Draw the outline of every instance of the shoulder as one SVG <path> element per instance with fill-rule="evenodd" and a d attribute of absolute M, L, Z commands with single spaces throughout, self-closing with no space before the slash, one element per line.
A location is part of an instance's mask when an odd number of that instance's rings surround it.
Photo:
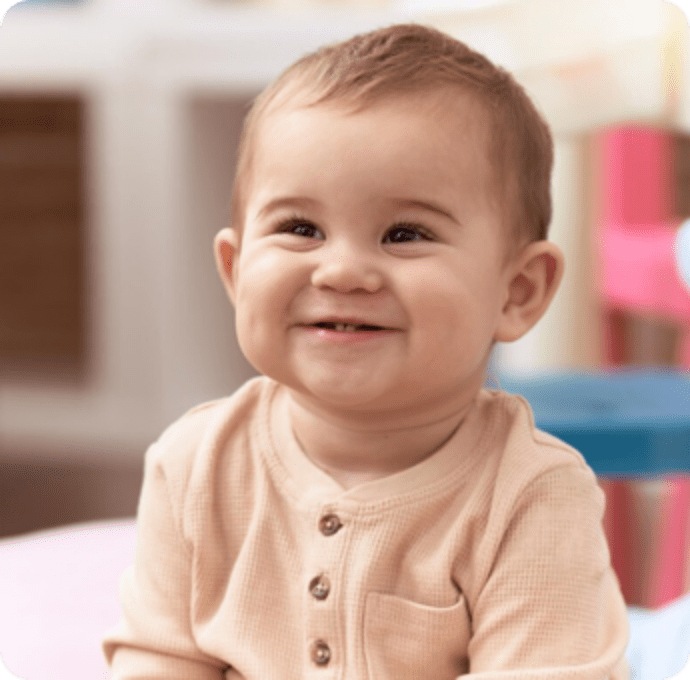
<path fill-rule="evenodd" d="M 487 464 L 480 473 L 476 493 L 480 500 L 478 507 L 483 530 L 475 549 L 477 571 L 467 583 L 484 584 L 499 555 L 504 555 L 518 544 L 534 556 L 546 546 L 585 536 L 591 538 L 597 550 L 605 550 L 601 525 L 604 509 L 604 495 L 593 472 L 578 451 L 564 442 L 536 428 L 529 404 L 522 397 L 501 392 L 482 391 L 479 406 L 485 410 L 484 417 L 490 434 L 484 452 L 488 454 Z M 543 559 L 554 559 L 553 549 L 548 548 Z"/>
<path fill-rule="evenodd" d="M 157 467 L 173 485 L 182 484 L 191 477 L 195 468 L 202 466 L 235 440 L 248 437 L 257 420 L 268 417 L 268 405 L 276 386 L 274 382 L 260 376 L 247 382 L 231 396 L 203 403 L 189 410 L 165 430 L 147 452 L 147 468 Z"/>
<path fill-rule="evenodd" d="M 252 477 L 265 479 L 265 466 L 263 462 L 270 437 L 269 433 L 271 404 L 278 387 L 274 381 L 260 377 L 249 381 L 229 397 L 201 404 L 187 412 L 166 429 L 146 453 L 144 478 L 139 502 L 138 521 L 144 525 L 163 526 L 167 521 L 189 545 L 219 528 L 218 506 L 232 498 L 244 511 L 247 494 L 251 495 Z"/>
<path fill-rule="evenodd" d="M 494 494 L 518 504 L 529 498 L 549 503 L 560 503 L 565 500 L 602 503 L 602 493 L 597 484 L 596 477 L 579 451 L 556 437 L 538 429 L 535 425 L 533 414 L 528 402 L 521 396 L 498 391 L 484 391 L 482 395 L 483 406 L 492 416 L 492 420 L 496 425 L 495 444 L 498 453 L 494 481 Z"/>
<path fill-rule="evenodd" d="M 480 396 L 480 405 L 498 429 L 506 465 L 521 460 L 522 464 L 529 463 L 529 469 L 549 469 L 563 465 L 570 465 L 589 469 L 585 460 L 581 453 L 567 443 L 552 435 L 536 428 L 532 410 L 529 404 L 522 396 L 499 391 L 484 390 Z"/>

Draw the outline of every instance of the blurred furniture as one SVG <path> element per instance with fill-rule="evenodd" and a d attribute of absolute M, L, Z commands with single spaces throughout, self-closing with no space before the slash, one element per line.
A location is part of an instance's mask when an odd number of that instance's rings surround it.
<path fill-rule="evenodd" d="M 104 521 L 110 518 L 133 516 L 136 512 L 143 474 L 143 467 L 140 463 L 124 461 L 120 464 L 111 466 L 95 463 L 90 465 L 58 461 L 47 461 L 37 453 L 30 451 L 17 452 L 16 458 L 0 459 L 0 537 L 10 537 L 60 526 L 84 522 Z"/>
<path fill-rule="evenodd" d="M 84 144 L 83 102 L 73 96 L 0 96 L 0 210 L 0 379 L 33 372 L 62 372 L 79 376 L 83 369 L 85 349 L 84 288 L 84 264 L 82 255 L 84 240 L 83 206 Z"/>
<path fill-rule="evenodd" d="M 609 365 L 681 365 L 690 367 L 690 291 L 678 272 L 675 253 L 676 234 L 682 218 L 690 214 L 690 157 L 688 136 L 678 132 L 637 124 L 609 128 L 599 135 L 599 175 L 601 180 L 600 215 L 596 236 L 600 267 L 599 292 L 606 323 L 605 358 Z"/>
<path fill-rule="evenodd" d="M 522 394 L 531 404 L 537 425 L 579 449 L 599 477 L 607 498 L 605 524 L 614 566 L 627 602 L 634 605 L 657 607 L 679 596 L 688 589 L 689 554 L 690 468 L 690 374 L 672 370 L 638 370 L 593 373 L 552 373 L 527 379 L 501 375 L 500 384 L 505 391 Z"/>

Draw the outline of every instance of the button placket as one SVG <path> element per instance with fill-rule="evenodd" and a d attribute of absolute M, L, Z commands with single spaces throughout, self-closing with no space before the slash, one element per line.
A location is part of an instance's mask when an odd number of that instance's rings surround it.
<path fill-rule="evenodd" d="M 308 615 L 306 638 L 308 661 L 317 677 L 328 668 L 328 673 L 323 677 L 331 677 L 330 673 L 335 672 L 339 655 L 338 650 L 333 647 L 339 639 L 338 610 L 338 590 L 337 583 L 344 559 L 348 541 L 343 541 L 345 522 L 339 512 L 333 507 L 322 506 L 314 519 L 315 541 L 313 545 L 313 559 L 309 561 L 308 579 L 304 586 Z"/>

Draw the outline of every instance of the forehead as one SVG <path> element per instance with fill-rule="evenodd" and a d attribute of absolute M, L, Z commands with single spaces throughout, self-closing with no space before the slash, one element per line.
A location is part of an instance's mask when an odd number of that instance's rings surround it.
<path fill-rule="evenodd" d="M 310 171 L 301 163 L 309 158 L 318 176 L 319 169 L 356 161 L 357 154 L 369 165 L 378 163 L 382 173 L 381 184 L 388 177 L 393 181 L 404 175 L 409 182 L 439 182 L 473 184 L 473 189 L 485 193 L 492 175 L 489 148 L 489 130 L 486 108 L 476 95 L 455 88 L 391 96 L 365 103 L 339 100 L 306 105 L 303 100 L 285 102 L 268 110 L 257 123 L 253 135 L 250 183 L 255 191 L 277 170 L 283 170 L 282 176 L 289 175 L 291 164 L 302 173 Z"/>
<path fill-rule="evenodd" d="M 408 92 L 393 92 L 369 96 L 354 93 L 350 96 L 341 96 L 337 98 L 321 98 L 317 92 L 307 87 L 301 88 L 294 82 L 291 87 L 278 94 L 262 113 L 256 122 L 254 137 L 259 140 L 275 123 L 296 113 L 316 112 L 319 117 L 343 118 L 348 116 L 363 122 L 369 115 L 376 116 L 389 116 L 404 115 L 426 120 L 430 127 L 442 120 L 455 126 L 455 131 L 462 138 L 462 131 L 471 129 L 486 141 L 489 117 L 487 108 L 480 96 L 464 87 L 455 86 L 439 87 L 438 85 L 425 89 Z"/>

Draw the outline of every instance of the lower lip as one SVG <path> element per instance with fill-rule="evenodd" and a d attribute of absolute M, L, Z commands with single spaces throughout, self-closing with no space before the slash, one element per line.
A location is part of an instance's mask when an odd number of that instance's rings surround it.
<path fill-rule="evenodd" d="M 299 326 L 311 336 L 323 340 L 347 344 L 366 342 L 390 337 L 396 331 L 392 329 L 385 329 L 373 331 L 335 331 L 337 330 L 310 326 Z"/>

